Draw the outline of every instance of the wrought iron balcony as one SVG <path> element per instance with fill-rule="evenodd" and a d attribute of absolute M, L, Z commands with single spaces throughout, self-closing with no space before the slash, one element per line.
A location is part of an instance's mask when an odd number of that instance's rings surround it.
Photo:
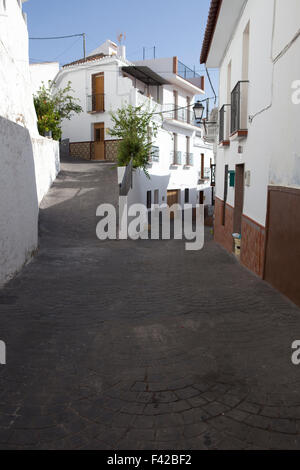
<path fill-rule="evenodd" d="M 175 151 L 171 152 L 171 165 L 182 165 L 182 152 L 180 151 Z"/>
<path fill-rule="evenodd" d="M 248 132 L 248 124 L 247 120 L 248 112 L 248 91 L 249 81 L 239 81 L 233 90 L 231 94 L 231 136 L 237 133 L 241 136 L 246 136 Z"/>
<path fill-rule="evenodd" d="M 194 154 L 192 153 L 186 153 L 184 154 L 185 160 L 185 165 L 188 166 L 193 166 L 194 164 Z"/>
<path fill-rule="evenodd" d="M 87 112 L 91 113 L 104 112 L 105 110 L 105 95 L 103 94 L 93 94 L 87 96 Z"/>
<path fill-rule="evenodd" d="M 160 150 L 159 147 L 155 146 L 152 146 L 151 155 L 150 153 L 149 163 L 159 163 L 160 154 Z"/>
<path fill-rule="evenodd" d="M 227 141 L 229 144 L 229 134 L 228 136 L 229 123 L 227 122 L 227 118 L 229 111 L 229 109 L 230 105 L 223 105 L 219 113 L 219 144 L 225 144 Z"/>
<path fill-rule="evenodd" d="M 178 106 L 177 108 L 174 104 L 165 104 L 162 108 L 163 114 L 163 118 L 166 119 L 170 119 L 175 120 L 189 124 L 194 125 L 195 125 L 195 123 L 194 114 L 192 110 L 187 108 Z"/>

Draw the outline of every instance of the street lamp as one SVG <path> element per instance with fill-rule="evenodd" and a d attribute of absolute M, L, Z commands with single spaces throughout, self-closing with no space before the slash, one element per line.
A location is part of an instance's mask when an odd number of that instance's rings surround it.
<path fill-rule="evenodd" d="M 193 108 L 196 122 L 201 122 L 203 117 L 204 109 L 205 109 L 202 103 L 203 102 L 197 101 L 194 106 Z"/>

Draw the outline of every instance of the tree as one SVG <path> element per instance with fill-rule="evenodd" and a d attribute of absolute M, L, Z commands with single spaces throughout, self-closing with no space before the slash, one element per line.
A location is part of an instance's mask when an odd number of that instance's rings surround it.
<path fill-rule="evenodd" d="M 48 83 L 48 88 L 43 84 L 37 93 L 34 97 L 34 103 L 38 120 L 38 129 L 40 134 L 44 136 L 46 132 L 52 132 L 53 139 L 60 140 L 62 134 L 61 127 L 61 123 L 62 119 L 66 119 L 70 120 L 73 113 L 78 114 L 82 112 L 82 107 L 77 102 L 78 100 L 71 95 L 71 82 L 68 82 L 67 86 L 63 89 L 58 89 L 54 91 L 53 86 L 51 86 L 51 82 Z"/>
<path fill-rule="evenodd" d="M 149 178 L 147 167 L 152 151 L 153 137 L 156 137 L 159 126 L 153 119 L 155 111 L 150 111 L 142 106 L 136 107 L 129 105 L 128 106 L 118 109 L 116 113 L 111 113 L 111 117 L 114 124 L 114 128 L 109 130 L 109 134 L 120 139 L 117 156 L 119 166 L 125 166 L 129 164 L 132 157 L 133 159 L 133 168 L 141 168 Z"/>

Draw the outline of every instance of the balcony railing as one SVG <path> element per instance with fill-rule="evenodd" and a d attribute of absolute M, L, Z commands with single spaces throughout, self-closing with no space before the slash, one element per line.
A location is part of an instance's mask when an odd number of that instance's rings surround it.
<path fill-rule="evenodd" d="M 239 81 L 233 90 L 231 94 L 231 135 L 232 135 L 239 131 L 247 131 L 248 125 L 247 121 L 248 109 L 248 91 L 249 81 Z"/>
<path fill-rule="evenodd" d="M 155 146 L 152 146 L 151 155 L 150 153 L 149 163 L 159 163 L 160 154 L 160 150 L 159 147 Z"/>
<path fill-rule="evenodd" d="M 182 62 L 178 61 L 178 69 L 177 71 L 178 75 L 185 79 L 198 78 L 200 78 L 200 75 L 198 74 L 193 70 L 183 64 Z"/>
<path fill-rule="evenodd" d="M 163 118 L 166 119 L 171 119 L 190 124 L 195 125 L 195 123 L 194 114 L 192 110 L 187 108 L 181 107 L 177 107 L 173 104 L 165 104 L 162 108 L 163 114 Z"/>
<path fill-rule="evenodd" d="M 185 165 L 188 166 L 193 166 L 194 164 L 194 157 L 193 153 L 186 153 L 184 154 L 185 160 Z"/>
<path fill-rule="evenodd" d="M 87 112 L 104 112 L 105 110 L 105 95 L 103 94 L 93 94 L 87 96 Z"/>
<path fill-rule="evenodd" d="M 175 151 L 171 152 L 171 165 L 182 165 L 182 152 L 180 151 Z"/>
<path fill-rule="evenodd" d="M 219 113 L 219 143 L 222 143 L 228 140 L 229 138 L 228 132 L 227 129 L 228 129 L 227 124 L 227 117 L 229 110 L 230 105 L 223 105 Z"/>

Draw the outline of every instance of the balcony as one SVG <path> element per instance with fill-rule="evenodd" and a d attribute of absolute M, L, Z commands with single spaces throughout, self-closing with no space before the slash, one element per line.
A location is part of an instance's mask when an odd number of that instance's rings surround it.
<path fill-rule="evenodd" d="M 149 163 L 159 163 L 160 154 L 160 150 L 159 147 L 155 146 L 152 146 L 151 155 L 150 153 Z"/>
<path fill-rule="evenodd" d="M 249 81 L 239 81 L 233 90 L 231 94 L 231 133 L 230 137 L 233 139 L 238 139 L 240 140 L 247 137 L 248 133 L 248 93 Z"/>
<path fill-rule="evenodd" d="M 194 157 L 193 153 L 186 153 L 184 154 L 185 162 L 185 166 L 190 167 L 194 165 Z"/>
<path fill-rule="evenodd" d="M 105 95 L 103 94 L 93 94 L 87 96 L 87 112 L 90 113 L 100 113 L 105 111 Z"/>
<path fill-rule="evenodd" d="M 198 74 L 193 70 L 183 64 L 182 62 L 178 61 L 177 70 L 177 74 L 181 77 L 187 80 L 195 78 L 200 78 L 200 75 Z"/>
<path fill-rule="evenodd" d="M 219 113 L 219 145 L 224 146 L 222 147 L 229 146 L 230 144 L 229 135 L 229 121 L 228 123 L 229 109 L 230 105 L 223 105 Z"/>
<path fill-rule="evenodd" d="M 194 115 L 193 111 L 190 109 L 178 106 L 177 108 L 173 103 L 169 104 L 166 104 L 162 106 L 163 118 L 167 120 L 174 120 L 195 126 L 195 122 Z"/>
<path fill-rule="evenodd" d="M 171 166 L 177 166 L 182 165 L 182 152 L 180 151 L 174 151 L 172 152 L 171 153 Z"/>

